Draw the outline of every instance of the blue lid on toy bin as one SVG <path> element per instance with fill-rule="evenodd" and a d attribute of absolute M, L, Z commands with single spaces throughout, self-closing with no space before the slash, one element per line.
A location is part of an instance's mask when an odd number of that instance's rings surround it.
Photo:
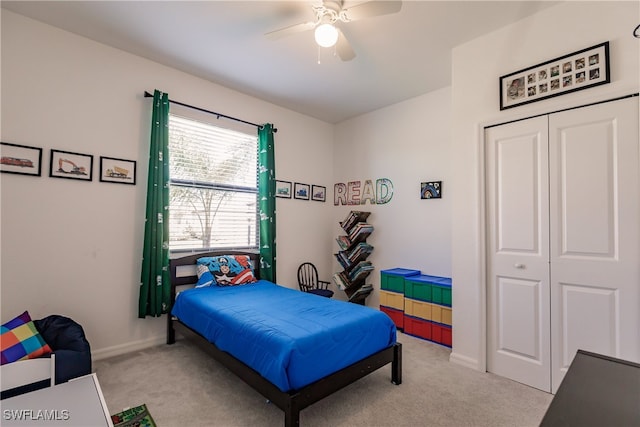
<path fill-rule="evenodd" d="M 392 268 L 394 269 L 381 270 L 381 273 L 406 277 L 418 275 L 421 273 L 419 270 L 415 270 L 402 268 Z"/>

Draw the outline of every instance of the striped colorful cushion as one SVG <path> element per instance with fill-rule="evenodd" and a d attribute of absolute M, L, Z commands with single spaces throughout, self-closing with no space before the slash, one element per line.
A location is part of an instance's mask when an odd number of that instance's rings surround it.
<path fill-rule="evenodd" d="M 28 312 L 27 310 L 24 313 L 1 326 L 1 335 L 0 339 L 1 351 L 1 363 L 2 365 L 20 360 L 35 358 L 51 353 L 52 350 L 42 337 L 35 326 Z"/>

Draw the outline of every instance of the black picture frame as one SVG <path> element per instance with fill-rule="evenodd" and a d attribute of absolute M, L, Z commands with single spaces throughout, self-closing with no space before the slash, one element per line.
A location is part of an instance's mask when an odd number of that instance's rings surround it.
<path fill-rule="evenodd" d="M 295 182 L 294 185 L 294 198 L 296 199 L 305 200 L 309 200 L 310 198 L 310 185 L 308 184 L 301 183 Z"/>
<path fill-rule="evenodd" d="M 86 181 L 92 181 L 93 173 L 93 155 L 59 150 L 51 149 L 49 176 L 53 178 L 59 178 Z"/>
<path fill-rule="evenodd" d="M 100 156 L 100 182 L 109 182 L 113 183 L 135 185 L 136 183 L 136 161 L 124 159 L 102 156 Z"/>
<path fill-rule="evenodd" d="M 286 198 L 291 199 L 292 195 L 292 183 L 289 181 L 275 180 L 276 186 L 275 192 L 275 196 L 281 198 Z"/>
<path fill-rule="evenodd" d="M 326 200 L 326 187 L 324 186 L 316 185 L 312 185 L 311 194 L 311 200 L 316 201 L 325 202 Z"/>
<path fill-rule="evenodd" d="M 500 110 L 503 110 L 574 92 L 592 87 L 610 83 L 610 70 L 609 43 L 608 41 L 517 71 L 503 76 L 499 78 L 500 94 Z"/>
<path fill-rule="evenodd" d="M 41 176 L 42 166 L 42 148 L 22 145 L 5 142 L 0 142 L 0 152 L 1 156 L 0 163 L 0 172 L 14 174 L 32 176 Z"/>
<path fill-rule="evenodd" d="M 442 198 L 442 181 L 432 181 L 428 182 L 421 182 L 421 189 L 420 193 L 421 199 L 437 199 Z"/>

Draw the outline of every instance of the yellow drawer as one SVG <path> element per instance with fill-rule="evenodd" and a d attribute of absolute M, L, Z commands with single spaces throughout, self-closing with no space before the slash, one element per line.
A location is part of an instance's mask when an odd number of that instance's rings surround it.
<path fill-rule="evenodd" d="M 452 325 L 452 309 L 449 307 L 441 306 L 433 303 L 432 307 L 432 321 L 448 325 Z"/>
<path fill-rule="evenodd" d="M 404 310 L 404 294 L 400 293 L 381 290 L 380 293 L 380 305 L 389 307 L 394 308 L 400 310 Z"/>
<path fill-rule="evenodd" d="M 415 300 L 409 298 L 405 298 L 404 305 L 405 303 L 405 314 L 427 320 L 431 320 L 432 314 L 432 304 L 426 302 Z"/>

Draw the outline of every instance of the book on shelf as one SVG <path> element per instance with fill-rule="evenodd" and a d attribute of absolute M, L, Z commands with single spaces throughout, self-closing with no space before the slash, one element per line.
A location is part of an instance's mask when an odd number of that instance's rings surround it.
<path fill-rule="evenodd" d="M 354 284 L 349 279 L 346 273 L 344 272 L 338 272 L 333 275 L 333 280 L 336 285 L 339 289 L 344 290 L 346 290 L 352 288 Z"/>
<path fill-rule="evenodd" d="M 349 301 L 352 301 L 360 299 L 365 297 L 371 293 L 373 289 L 372 285 L 368 284 L 365 284 L 357 290 L 349 297 Z"/>
<path fill-rule="evenodd" d="M 341 250 L 345 250 L 349 249 L 351 245 L 351 241 L 349 240 L 348 236 L 344 235 L 339 235 L 336 239 L 337 242 L 341 249 Z"/>
<path fill-rule="evenodd" d="M 356 262 L 361 259 L 362 256 L 367 256 L 373 251 L 373 247 L 365 242 L 361 242 L 356 245 L 348 252 L 347 257 L 352 263 Z"/>
<path fill-rule="evenodd" d="M 349 240 L 353 243 L 362 241 L 372 233 L 374 229 L 372 225 L 363 222 L 359 222 L 352 228 L 348 234 Z"/>
<path fill-rule="evenodd" d="M 342 273 L 338 272 L 333 275 L 333 280 L 336 285 L 340 290 L 344 290 L 348 288 L 350 284 L 348 281 L 346 281 Z"/>
<path fill-rule="evenodd" d="M 341 251 L 336 254 L 335 253 L 336 258 L 342 267 L 343 269 L 347 270 L 351 268 L 352 267 L 352 263 L 350 261 L 347 257 L 344 251 Z"/>
<path fill-rule="evenodd" d="M 366 278 L 369 274 L 374 268 L 370 261 L 361 261 L 355 265 L 348 275 L 350 281 L 353 282 Z"/>
<path fill-rule="evenodd" d="M 348 232 L 353 225 L 358 222 L 363 222 L 367 219 L 371 212 L 355 211 L 351 211 L 348 215 L 340 224 L 343 229 Z"/>

